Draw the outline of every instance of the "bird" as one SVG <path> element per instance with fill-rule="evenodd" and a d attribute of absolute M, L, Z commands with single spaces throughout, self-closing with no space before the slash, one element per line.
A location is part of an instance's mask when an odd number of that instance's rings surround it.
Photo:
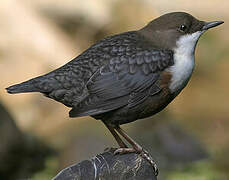
<path fill-rule="evenodd" d="M 215 21 L 209 22 L 201 21 L 186 12 L 171 12 L 156 18 L 140 29 L 126 32 L 107 37 L 99 41 L 66 64 L 57 69 L 45 74 L 6 88 L 7 92 L 13 94 L 17 93 L 38 92 L 71 108 L 68 116 L 73 117 L 91 116 L 97 120 L 101 120 L 109 130 L 114 137 L 120 147 L 114 152 L 117 154 L 135 152 L 144 156 L 153 166 L 156 174 L 158 170 L 155 162 L 146 150 L 145 150 L 126 133 L 120 126 L 121 125 L 152 116 L 165 108 L 181 91 L 187 84 L 193 72 L 195 64 L 195 53 L 196 45 L 201 35 L 206 31 L 225 22 L 222 21 Z M 122 138 L 124 138 L 132 147 L 128 147 Z"/>

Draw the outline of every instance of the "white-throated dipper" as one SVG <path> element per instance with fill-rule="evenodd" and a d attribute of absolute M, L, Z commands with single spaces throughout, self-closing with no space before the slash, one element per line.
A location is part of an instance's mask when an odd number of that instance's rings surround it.
<path fill-rule="evenodd" d="M 200 36 L 208 29 L 220 25 L 223 21 L 206 22 L 198 20 L 189 14 L 182 12 L 173 12 L 161 16 L 155 19 L 138 31 L 131 31 L 108 37 L 98 42 L 69 62 L 61 67 L 49 73 L 7 88 L 8 93 L 41 92 L 46 96 L 62 103 L 67 106 L 72 108 L 69 113 L 70 117 L 90 116 L 103 121 L 117 141 L 120 147 L 115 153 L 137 152 L 141 154 L 154 166 L 156 175 L 157 173 L 156 164 L 146 151 L 125 133 L 120 127 L 120 125 L 151 116 L 165 108 L 180 92 L 187 84 L 192 74 L 195 62 L 194 57 L 196 44 Z M 132 145 L 132 148 L 128 148 L 117 133 L 118 133 Z"/>

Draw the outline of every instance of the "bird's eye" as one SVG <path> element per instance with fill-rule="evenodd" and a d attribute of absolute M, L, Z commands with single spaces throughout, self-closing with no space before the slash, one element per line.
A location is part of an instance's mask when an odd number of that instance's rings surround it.
<path fill-rule="evenodd" d="M 187 26 L 185 25 L 181 25 L 179 28 L 179 29 L 181 32 L 185 32 L 187 30 Z"/>

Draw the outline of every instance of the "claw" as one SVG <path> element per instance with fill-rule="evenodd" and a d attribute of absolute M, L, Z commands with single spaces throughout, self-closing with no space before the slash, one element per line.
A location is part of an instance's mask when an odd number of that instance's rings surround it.
<path fill-rule="evenodd" d="M 142 152 L 140 153 L 142 157 L 146 159 L 152 166 L 154 170 L 155 176 L 158 176 L 159 171 L 157 167 L 156 163 L 151 156 L 146 150 L 142 150 Z"/>
<path fill-rule="evenodd" d="M 156 176 L 157 176 L 159 172 L 157 167 L 156 163 L 150 155 L 146 150 L 142 149 L 139 151 L 133 148 L 119 148 L 115 150 L 114 153 L 115 155 L 120 154 L 132 153 L 134 152 L 139 154 L 151 164 L 153 168 L 155 175 Z"/>
<path fill-rule="evenodd" d="M 116 150 L 115 150 L 114 154 L 116 155 L 117 154 L 124 154 L 136 152 L 136 150 L 132 148 L 120 148 Z"/>
<path fill-rule="evenodd" d="M 116 128 L 115 126 L 115 130 L 132 145 L 133 148 L 127 148 L 123 147 L 119 149 L 118 148 L 115 152 L 115 154 L 122 154 L 127 153 L 134 152 L 139 154 L 149 162 L 152 166 L 154 170 L 155 176 L 157 176 L 159 171 L 158 170 L 157 166 L 155 162 L 152 157 L 151 157 L 147 151 L 146 151 L 137 143 L 130 137 L 127 134 L 124 130 L 119 127 L 121 126 L 117 126 Z"/>

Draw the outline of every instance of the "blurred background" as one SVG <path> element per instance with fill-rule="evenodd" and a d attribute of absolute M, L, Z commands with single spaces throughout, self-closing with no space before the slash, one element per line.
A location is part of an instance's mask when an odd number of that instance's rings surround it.
<path fill-rule="evenodd" d="M 139 29 L 156 17 L 171 11 L 185 11 L 202 20 L 208 21 L 221 20 L 226 21 L 223 25 L 210 30 L 200 38 L 196 51 L 196 68 L 190 82 L 183 92 L 162 112 L 147 120 L 138 121 L 122 126 L 126 131 L 151 153 L 157 162 L 160 171 L 159 179 L 177 180 L 181 179 L 192 180 L 223 180 L 229 179 L 229 163 L 228 159 L 229 147 L 229 40 L 228 32 L 229 8 L 229 0 L 212 1 L 208 0 L 197 1 L 167 0 L 134 0 L 130 1 L 124 0 L 67 0 L 63 1 L 49 0 L 38 0 L 34 1 L 24 0 L 6 0 L 0 2 L 0 71 L 1 75 L 0 88 L 0 179 L 18 179 L 29 178 L 35 180 L 50 179 L 56 175 L 58 171 L 70 165 L 92 157 L 101 152 L 107 147 L 117 147 L 116 143 L 108 131 L 101 122 L 88 117 L 73 119 L 68 118 L 69 108 L 37 93 L 14 95 L 7 94 L 4 88 L 50 71 L 66 63 L 97 41 L 107 36 L 131 30 Z"/>

